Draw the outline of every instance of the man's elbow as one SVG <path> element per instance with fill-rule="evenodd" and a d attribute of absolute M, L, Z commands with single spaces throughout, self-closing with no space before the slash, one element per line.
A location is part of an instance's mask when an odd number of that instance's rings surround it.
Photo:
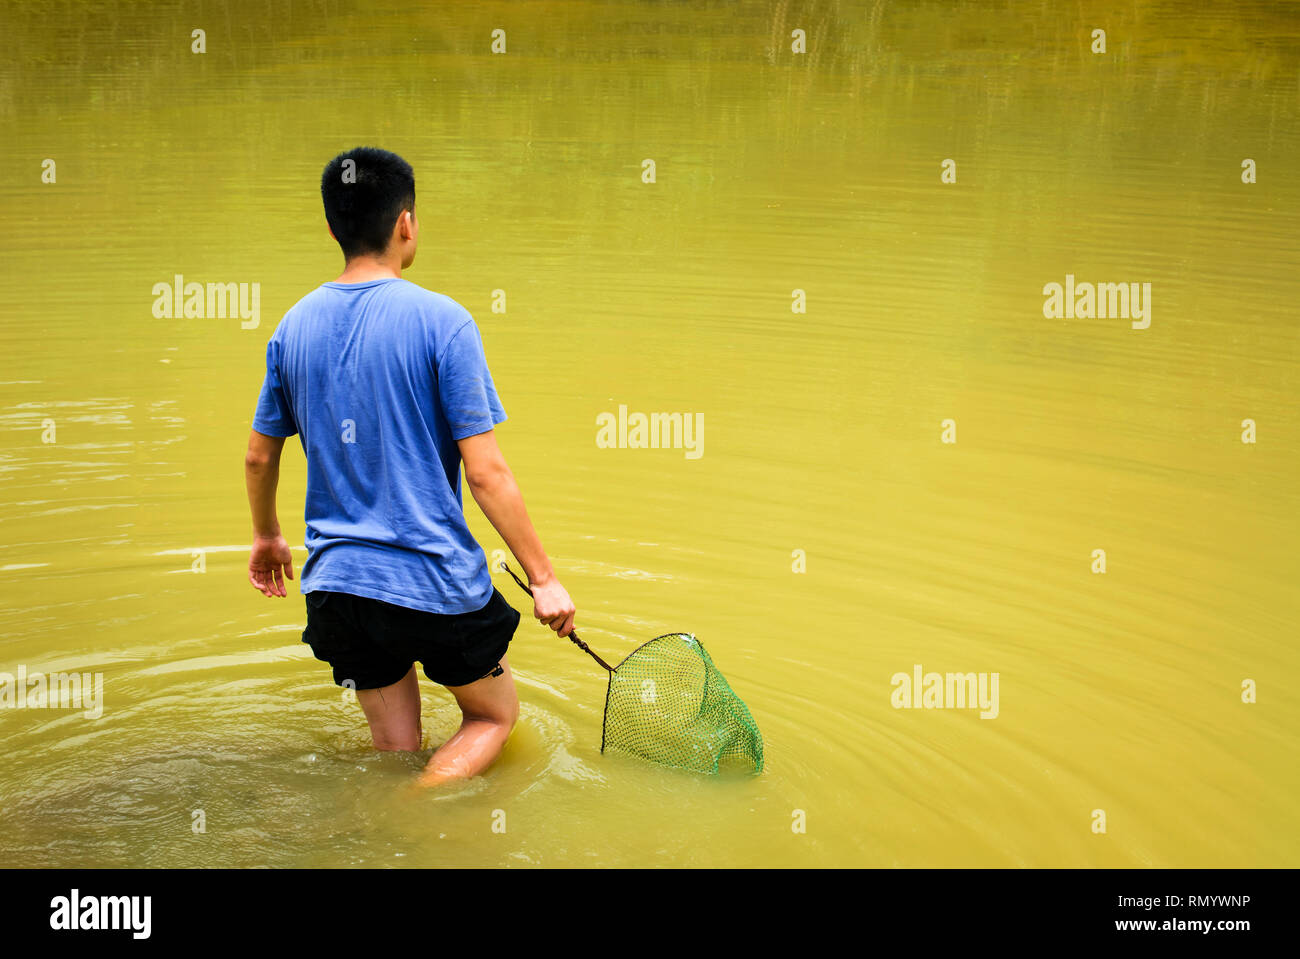
<path fill-rule="evenodd" d="M 512 479 L 510 471 L 504 463 L 492 463 L 472 468 L 467 467 L 465 473 L 466 481 L 476 499 L 482 494 L 490 494 L 505 487 Z"/>
<path fill-rule="evenodd" d="M 269 470 L 274 464 L 273 458 L 264 453 L 248 450 L 245 455 L 245 469 L 246 473 L 263 473 Z"/>

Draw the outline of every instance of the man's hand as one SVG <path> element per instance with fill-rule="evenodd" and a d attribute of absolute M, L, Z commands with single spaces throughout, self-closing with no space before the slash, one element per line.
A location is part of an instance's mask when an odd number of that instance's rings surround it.
<path fill-rule="evenodd" d="M 249 564 L 249 582 L 266 596 L 286 596 L 283 573 L 293 580 L 291 551 L 280 532 L 275 501 L 280 459 L 285 438 L 268 436 L 253 429 L 250 434 L 245 460 L 246 483 L 253 522 L 254 539 Z"/>
<path fill-rule="evenodd" d="M 293 580 L 292 557 L 290 547 L 282 535 L 270 536 L 255 536 L 249 562 L 249 582 L 268 597 L 275 596 L 283 597 L 287 595 L 284 584 L 284 575 Z"/>
<path fill-rule="evenodd" d="M 531 583 L 530 587 L 534 601 L 534 616 L 557 633 L 561 637 L 566 637 L 573 631 L 576 614 L 576 608 L 568 593 L 558 580 L 552 578 L 544 584 Z"/>

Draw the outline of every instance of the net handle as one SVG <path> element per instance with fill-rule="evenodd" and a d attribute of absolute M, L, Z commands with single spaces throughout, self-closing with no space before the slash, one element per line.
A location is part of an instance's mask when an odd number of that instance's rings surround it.
<path fill-rule="evenodd" d="M 589 655 L 602 667 L 608 672 L 613 673 L 615 669 L 607 663 L 583 641 L 579 638 L 576 632 L 570 632 L 568 639 Z M 532 597 L 532 589 L 519 578 L 503 560 L 500 565 L 521 588 Z"/>

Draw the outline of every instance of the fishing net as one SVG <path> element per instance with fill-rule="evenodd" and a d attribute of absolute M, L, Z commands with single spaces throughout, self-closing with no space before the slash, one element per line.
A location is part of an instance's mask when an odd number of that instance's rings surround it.
<path fill-rule="evenodd" d="M 711 774 L 735 768 L 758 773 L 763 769 L 763 739 L 745 703 L 735 694 L 698 639 L 691 634 L 675 633 L 658 636 L 634 650 L 616 668 L 611 666 L 572 631 L 566 637 L 609 673 L 601 749 L 622 752 L 656 763 Z M 499 565 L 530 596 L 531 589 L 503 562 Z"/>
<path fill-rule="evenodd" d="M 735 694 L 699 640 L 690 634 L 674 633 L 654 638 L 632 652 L 610 672 L 603 726 L 602 752 L 609 750 L 630 754 L 655 763 L 713 774 L 723 769 L 740 768 L 757 773 L 763 769 L 763 745 L 761 735 L 745 703 Z"/>

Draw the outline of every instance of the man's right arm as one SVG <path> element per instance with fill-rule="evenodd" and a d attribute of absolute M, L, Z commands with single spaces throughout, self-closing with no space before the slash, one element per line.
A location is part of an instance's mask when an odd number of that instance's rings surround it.
<path fill-rule="evenodd" d="M 533 594 L 535 617 L 565 638 L 573 630 L 576 609 L 567 592 L 557 579 L 537 533 L 527 513 L 519 487 L 497 443 L 493 430 L 457 440 L 464 466 L 466 481 L 475 500 L 523 568 Z"/>

